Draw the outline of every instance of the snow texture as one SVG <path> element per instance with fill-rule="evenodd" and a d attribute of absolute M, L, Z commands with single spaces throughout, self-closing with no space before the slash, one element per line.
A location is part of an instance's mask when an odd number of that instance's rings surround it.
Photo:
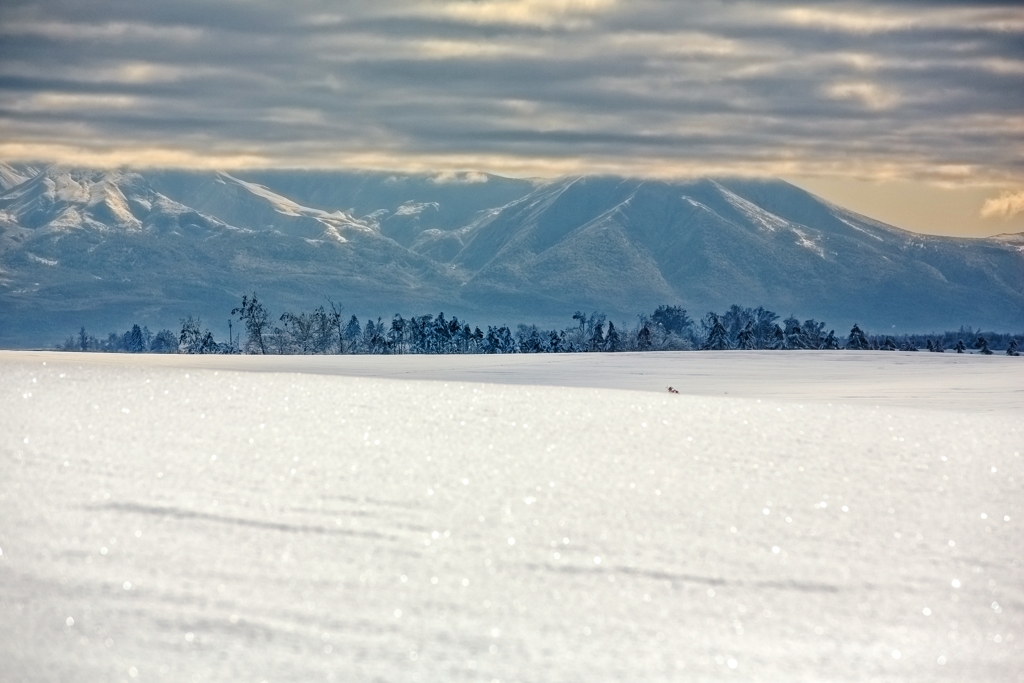
<path fill-rule="evenodd" d="M 251 357 L 202 359 L 1 352 L 0 367 L 0 649 L 4 681 L 718 681 L 1021 681 L 1024 590 L 1021 571 L 1023 364 L 1017 359 L 920 354 L 708 353 L 475 358 L 282 359 Z"/>

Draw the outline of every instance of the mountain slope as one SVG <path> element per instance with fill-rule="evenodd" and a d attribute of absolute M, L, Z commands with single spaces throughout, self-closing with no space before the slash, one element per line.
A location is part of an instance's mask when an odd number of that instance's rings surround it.
<path fill-rule="evenodd" d="M 50 344 L 85 324 L 92 330 L 122 329 L 136 321 L 153 327 L 174 326 L 183 314 L 201 314 L 219 332 L 242 293 L 256 289 L 274 311 L 316 307 L 329 295 L 359 317 L 444 310 L 483 324 L 522 321 L 566 324 L 574 309 L 602 310 L 620 322 L 665 303 L 685 305 L 695 316 L 733 304 L 769 306 L 781 314 L 823 318 L 841 332 L 855 321 L 874 329 L 923 330 L 968 324 L 990 328 L 1024 328 L 1024 234 L 985 239 L 958 239 L 911 234 L 835 206 L 784 182 L 728 179 L 661 182 L 613 177 L 566 178 L 544 183 L 470 175 L 455 178 L 351 173 L 266 172 L 239 174 L 170 171 L 144 172 L 2 166 L 0 180 L 9 186 L 0 193 L 0 345 Z"/>
<path fill-rule="evenodd" d="M 527 292 L 537 302 L 562 310 L 574 305 L 599 306 L 617 311 L 644 310 L 672 298 L 696 311 L 725 307 L 734 302 L 765 305 L 843 323 L 856 319 L 868 324 L 924 327 L 968 321 L 986 325 L 1024 325 L 1024 259 L 1008 240 L 968 240 L 924 236 L 893 228 L 829 204 L 784 182 L 712 180 L 672 183 L 610 178 L 573 178 L 544 186 L 475 227 L 454 262 L 473 273 L 465 287 L 466 295 L 483 299 L 504 293 L 521 297 Z"/>
<path fill-rule="evenodd" d="M 451 287 L 447 269 L 404 248 L 343 213 L 323 213 L 283 201 L 271 192 L 233 182 L 230 178 L 216 178 L 235 195 L 235 216 L 253 216 L 252 227 L 241 228 L 172 200 L 155 190 L 140 174 L 50 169 L 0 195 L 0 344 L 51 343 L 84 324 L 93 329 L 117 329 L 135 321 L 155 327 L 174 326 L 182 315 L 198 314 L 225 327 L 229 313 L 244 291 L 256 289 L 273 308 L 317 306 L 328 296 L 364 301 L 370 310 L 388 311 L 395 301 L 433 307 Z M 273 218 L 269 226 L 259 218 Z"/>

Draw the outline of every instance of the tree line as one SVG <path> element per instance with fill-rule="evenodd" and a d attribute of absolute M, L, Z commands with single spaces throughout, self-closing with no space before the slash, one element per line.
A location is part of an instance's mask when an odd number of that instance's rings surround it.
<path fill-rule="evenodd" d="M 725 313 L 710 312 L 699 319 L 692 318 L 681 306 L 660 305 L 652 314 L 641 314 L 633 327 L 617 326 L 603 313 L 575 311 L 572 324 L 562 329 L 546 329 L 535 325 L 487 326 L 485 330 L 443 313 L 404 317 L 397 313 L 388 321 L 370 318 L 362 324 L 354 314 L 346 320 L 341 307 L 331 300 L 311 311 L 285 312 L 275 319 L 254 292 L 243 296 L 240 305 L 231 310 L 232 319 L 241 323 L 242 330 L 225 342 L 218 342 L 198 317 L 184 317 L 178 334 L 166 329 L 154 334 L 137 324 L 122 334 L 110 333 L 104 341 L 88 335 L 84 327 L 64 342 L 63 350 L 142 353 L 245 354 L 470 354 L 609 352 L 676 350 L 896 350 L 964 353 L 971 349 L 987 355 L 998 350 L 1014 357 L 1024 345 L 1024 335 L 983 332 L 966 327 L 937 334 L 884 335 L 867 333 L 855 324 L 848 334 L 839 338 L 822 320 L 785 318 L 763 307 L 745 308 L 733 304 Z"/>

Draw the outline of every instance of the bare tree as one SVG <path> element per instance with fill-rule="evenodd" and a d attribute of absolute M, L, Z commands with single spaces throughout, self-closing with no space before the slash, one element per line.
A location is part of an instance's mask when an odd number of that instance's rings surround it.
<path fill-rule="evenodd" d="M 243 295 L 242 306 L 232 309 L 231 313 L 238 316 L 245 324 L 248 337 L 248 348 L 258 347 L 261 354 L 266 354 L 266 349 L 264 341 L 264 336 L 268 323 L 268 313 L 259 301 L 254 291 L 250 297 Z"/>

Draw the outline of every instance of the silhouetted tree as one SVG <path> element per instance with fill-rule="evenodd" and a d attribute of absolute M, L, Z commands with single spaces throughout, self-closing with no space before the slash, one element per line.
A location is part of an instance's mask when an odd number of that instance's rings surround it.
<path fill-rule="evenodd" d="M 647 323 L 644 323 L 637 334 L 637 347 L 639 351 L 649 351 L 652 347 L 651 332 Z"/>
<path fill-rule="evenodd" d="M 753 330 L 753 321 L 749 319 L 745 326 L 737 333 L 737 348 L 744 350 L 752 350 L 756 348 L 756 339 Z"/>
<path fill-rule="evenodd" d="M 141 353 L 146 351 L 147 345 L 140 327 L 136 323 L 125 337 L 125 349 L 130 353 Z"/>
<path fill-rule="evenodd" d="M 182 328 L 179 337 L 179 347 L 184 353 L 193 354 L 211 354 L 217 352 L 217 346 L 210 331 L 202 329 L 200 319 L 189 316 L 181 320 Z"/>
<path fill-rule="evenodd" d="M 673 306 L 661 305 L 655 311 L 651 317 L 651 321 L 662 328 L 667 333 L 683 336 L 693 327 L 693 321 L 688 315 L 685 309 L 679 306 Z"/>
<path fill-rule="evenodd" d="M 178 352 L 179 342 L 178 338 L 171 330 L 165 329 L 158 332 L 153 338 L 150 344 L 149 351 L 157 353 L 174 353 Z"/>
<path fill-rule="evenodd" d="M 594 351 L 600 351 L 604 349 L 605 342 L 603 324 L 603 315 L 601 320 L 599 320 L 594 324 L 592 333 L 589 340 L 589 350 Z"/>
<path fill-rule="evenodd" d="M 608 321 L 608 328 L 607 337 L 605 341 L 605 347 L 608 352 L 617 352 L 622 350 L 622 340 L 612 321 Z"/>
<path fill-rule="evenodd" d="M 701 348 L 705 350 L 725 350 L 730 348 L 728 336 L 727 332 L 719 316 L 712 312 L 704 319 L 709 328 L 706 338 Z"/>
<path fill-rule="evenodd" d="M 248 346 L 250 350 L 257 348 L 261 354 L 266 354 L 266 348 L 264 340 L 264 335 L 268 325 L 268 313 L 258 300 L 255 292 L 250 296 L 243 295 L 242 305 L 231 310 L 232 315 L 237 315 L 245 324 L 248 340 Z"/>
<path fill-rule="evenodd" d="M 849 335 L 846 345 L 846 349 L 853 350 L 867 350 L 871 347 L 866 336 L 856 323 L 854 325 Z"/>

